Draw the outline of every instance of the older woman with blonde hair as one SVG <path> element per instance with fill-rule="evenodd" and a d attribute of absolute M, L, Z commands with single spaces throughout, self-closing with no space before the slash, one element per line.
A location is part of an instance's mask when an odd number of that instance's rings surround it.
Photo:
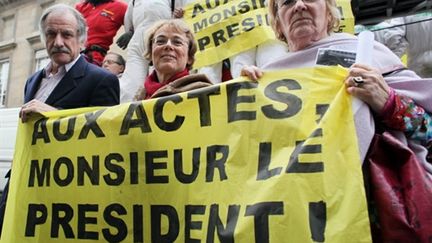
<path fill-rule="evenodd" d="M 147 47 L 145 57 L 154 66 L 154 70 L 146 79 L 144 83 L 144 88 L 140 90 L 139 95 L 135 98 L 139 100 L 163 96 L 190 90 L 198 88 L 210 86 L 212 84 L 204 74 L 189 74 L 195 60 L 195 55 L 197 48 L 193 34 L 190 29 L 183 20 L 175 19 L 158 21 L 148 30 L 146 38 Z"/>
<path fill-rule="evenodd" d="M 301 44 L 297 42 L 293 41 L 289 41 L 285 38 L 290 37 L 295 37 L 290 35 L 284 35 L 282 27 L 284 21 L 279 18 L 281 18 L 278 14 L 278 10 L 281 8 L 286 8 L 286 7 L 295 5 L 298 2 L 295 0 L 291 0 L 281 1 L 283 5 L 279 6 L 279 1 L 275 0 L 269 0 L 269 17 L 270 23 L 275 32 L 278 39 L 291 45 L 296 44 Z M 326 20 L 320 23 L 316 23 L 320 29 L 319 28 L 321 37 L 325 34 L 329 35 L 335 31 L 339 29 L 340 19 L 339 11 L 337 8 L 335 1 L 329 0 L 325 0 L 325 7 L 326 11 L 322 11 L 321 14 L 327 13 Z M 317 2 L 316 0 L 304 0 L 303 3 L 307 4 Z M 302 48 L 298 47 L 290 46 L 290 51 L 295 51 Z M 307 45 L 310 43 L 301 43 Z M 322 32 L 326 30 L 326 33 Z"/>
<path fill-rule="evenodd" d="M 396 177 L 402 175 L 401 165 L 409 163 L 414 164 L 420 163 L 424 169 L 415 166 L 418 173 L 410 175 L 411 188 L 406 188 L 407 192 L 422 185 L 430 185 L 431 181 L 432 166 L 427 160 L 428 149 L 432 144 L 432 121 L 430 113 L 432 109 L 432 80 L 422 79 L 415 73 L 405 68 L 399 58 L 383 45 L 375 41 L 372 45 L 371 64 L 348 63 L 342 58 L 330 58 L 329 63 L 342 65 L 349 68 L 348 75 L 344 81 L 347 92 L 361 101 L 352 103 L 356 131 L 360 155 L 362 160 L 375 161 L 395 167 L 375 176 L 381 176 L 378 183 L 373 184 L 375 188 L 381 184 L 385 184 L 384 188 L 392 191 L 393 185 L 383 183 L 390 172 L 398 170 Z M 332 50 L 349 52 L 353 55 L 359 55 L 355 51 L 358 44 L 358 37 L 345 33 L 334 33 L 339 24 L 339 14 L 334 0 L 269 0 L 269 18 L 273 29 L 278 39 L 286 43 L 289 51 L 283 56 L 266 65 L 262 69 L 266 71 L 294 68 L 312 67 L 323 64 L 317 61 L 321 50 Z M 416 200 L 422 197 L 430 197 L 430 190 L 428 195 L 422 194 L 422 190 L 417 198 L 407 198 L 411 203 L 401 202 L 401 208 L 407 211 L 408 217 L 418 217 L 411 214 L 428 209 L 427 202 Z M 386 197 L 391 200 L 380 200 L 380 212 L 387 211 L 382 214 L 387 220 L 392 212 L 387 202 L 398 202 L 406 196 L 401 196 L 402 192 L 390 192 L 385 195 L 380 190 L 373 196 Z M 242 74 L 254 80 L 261 78 L 262 71 L 253 66 L 247 66 L 242 69 Z M 392 151 L 387 150 L 390 146 L 377 145 L 377 141 L 385 136 L 376 134 L 384 130 L 386 141 L 396 141 L 399 147 Z M 388 232 L 394 231 L 391 225 L 393 219 L 405 217 L 399 214 L 380 226 Z M 414 230 L 404 230 L 399 236 L 405 235 L 405 239 L 415 238 L 413 234 Z M 428 231 L 427 223 L 416 230 Z M 419 217 L 419 223 L 425 223 L 424 218 Z M 386 234 L 386 240 L 395 239 Z M 394 181 L 402 181 L 401 177 L 397 177 Z M 404 156 L 396 152 L 404 151 Z M 340 63 L 334 61 L 339 59 Z M 374 156 L 378 154 L 383 157 Z"/>
<path fill-rule="evenodd" d="M 381 43 L 374 42 L 371 65 L 360 64 L 356 63 L 350 66 L 348 76 L 345 81 L 347 92 L 363 101 L 353 105 L 361 159 L 365 158 L 375 132 L 375 121 L 388 129 L 404 132 L 395 134 L 402 141 L 408 144 L 428 172 L 432 174 L 432 165 L 426 161 L 427 147 L 431 145 L 432 135 L 431 122 L 432 97 L 429 93 L 432 88 L 432 81 L 423 79 L 412 71 L 406 69 L 400 59 Z M 334 0 L 269 0 L 269 18 L 273 29 L 278 39 L 287 43 L 289 52 L 284 56 L 264 66 L 263 70 L 275 70 L 315 66 L 319 48 L 334 48 L 340 50 L 356 50 L 358 40 L 355 36 L 345 33 L 333 33 L 339 26 L 339 13 Z M 242 71 L 243 75 L 255 80 L 261 77 L 263 71 L 254 66 L 245 66 Z"/>

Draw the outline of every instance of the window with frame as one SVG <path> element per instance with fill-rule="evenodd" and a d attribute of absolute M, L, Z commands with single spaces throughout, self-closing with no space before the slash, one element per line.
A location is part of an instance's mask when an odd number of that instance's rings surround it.
<path fill-rule="evenodd" d="M 4 60 L 0 60 L 0 107 L 4 107 L 6 104 L 6 96 L 7 88 L 9 73 L 9 65 L 10 63 L 8 59 L 2 59 Z"/>
<path fill-rule="evenodd" d="M 14 38 L 15 30 L 15 17 L 14 15 L 10 15 L 10 16 L 3 17 L 1 20 L 2 24 L 1 25 L 1 41 L 6 41 Z"/>
<path fill-rule="evenodd" d="M 50 60 L 46 51 L 46 49 L 41 49 L 43 50 L 37 50 L 35 53 L 35 72 L 40 70 L 44 68 L 50 61 Z"/>

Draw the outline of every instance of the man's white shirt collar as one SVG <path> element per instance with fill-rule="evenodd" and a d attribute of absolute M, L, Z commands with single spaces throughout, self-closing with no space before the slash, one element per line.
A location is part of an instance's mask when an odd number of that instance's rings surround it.
<path fill-rule="evenodd" d="M 78 60 L 81 56 L 82 55 L 78 55 L 76 59 L 75 59 L 71 62 L 59 67 L 59 72 L 63 67 L 65 70 L 65 72 L 68 72 Z M 45 68 L 44 67 L 45 77 L 48 77 L 50 75 L 52 67 L 52 62 L 51 60 Z"/>

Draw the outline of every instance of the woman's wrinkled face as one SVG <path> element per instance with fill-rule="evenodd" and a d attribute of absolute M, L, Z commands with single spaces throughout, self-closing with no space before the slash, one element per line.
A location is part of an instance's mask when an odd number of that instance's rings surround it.
<path fill-rule="evenodd" d="M 327 36 L 327 30 L 330 18 L 329 10 L 327 10 L 325 0 L 281 0 L 277 2 L 278 8 L 277 16 L 279 20 L 279 31 L 284 35 L 288 42 L 301 46 L 302 42 L 308 41 L 312 42 L 317 41 Z"/>
<path fill-rule="evenodd" d="M 152 49 L 152 61 L 156 71 L 164 75 L 173 75 L 184 70 L 186 66 L 192 60 L 189 60 L 188 53 L 189 42 L 187 37 L 185 33 L 179 33 L 175 28 L 168 26 L 163 26 L 155 32 L 153 40 Z"/>

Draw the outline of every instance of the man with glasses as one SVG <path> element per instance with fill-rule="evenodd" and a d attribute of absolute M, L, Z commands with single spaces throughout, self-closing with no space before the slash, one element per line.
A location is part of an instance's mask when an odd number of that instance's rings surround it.
<path fill-rule="evenodd" d="M 113 52 L 109 52 L 105 57 L 102 63 L 102 67 L 110 72 L 114 74 L 119 78 L 121 77 L 123 72 L 124 72 L 125 66 L 125 62 L 124 58 L 120 54 Z"/>

